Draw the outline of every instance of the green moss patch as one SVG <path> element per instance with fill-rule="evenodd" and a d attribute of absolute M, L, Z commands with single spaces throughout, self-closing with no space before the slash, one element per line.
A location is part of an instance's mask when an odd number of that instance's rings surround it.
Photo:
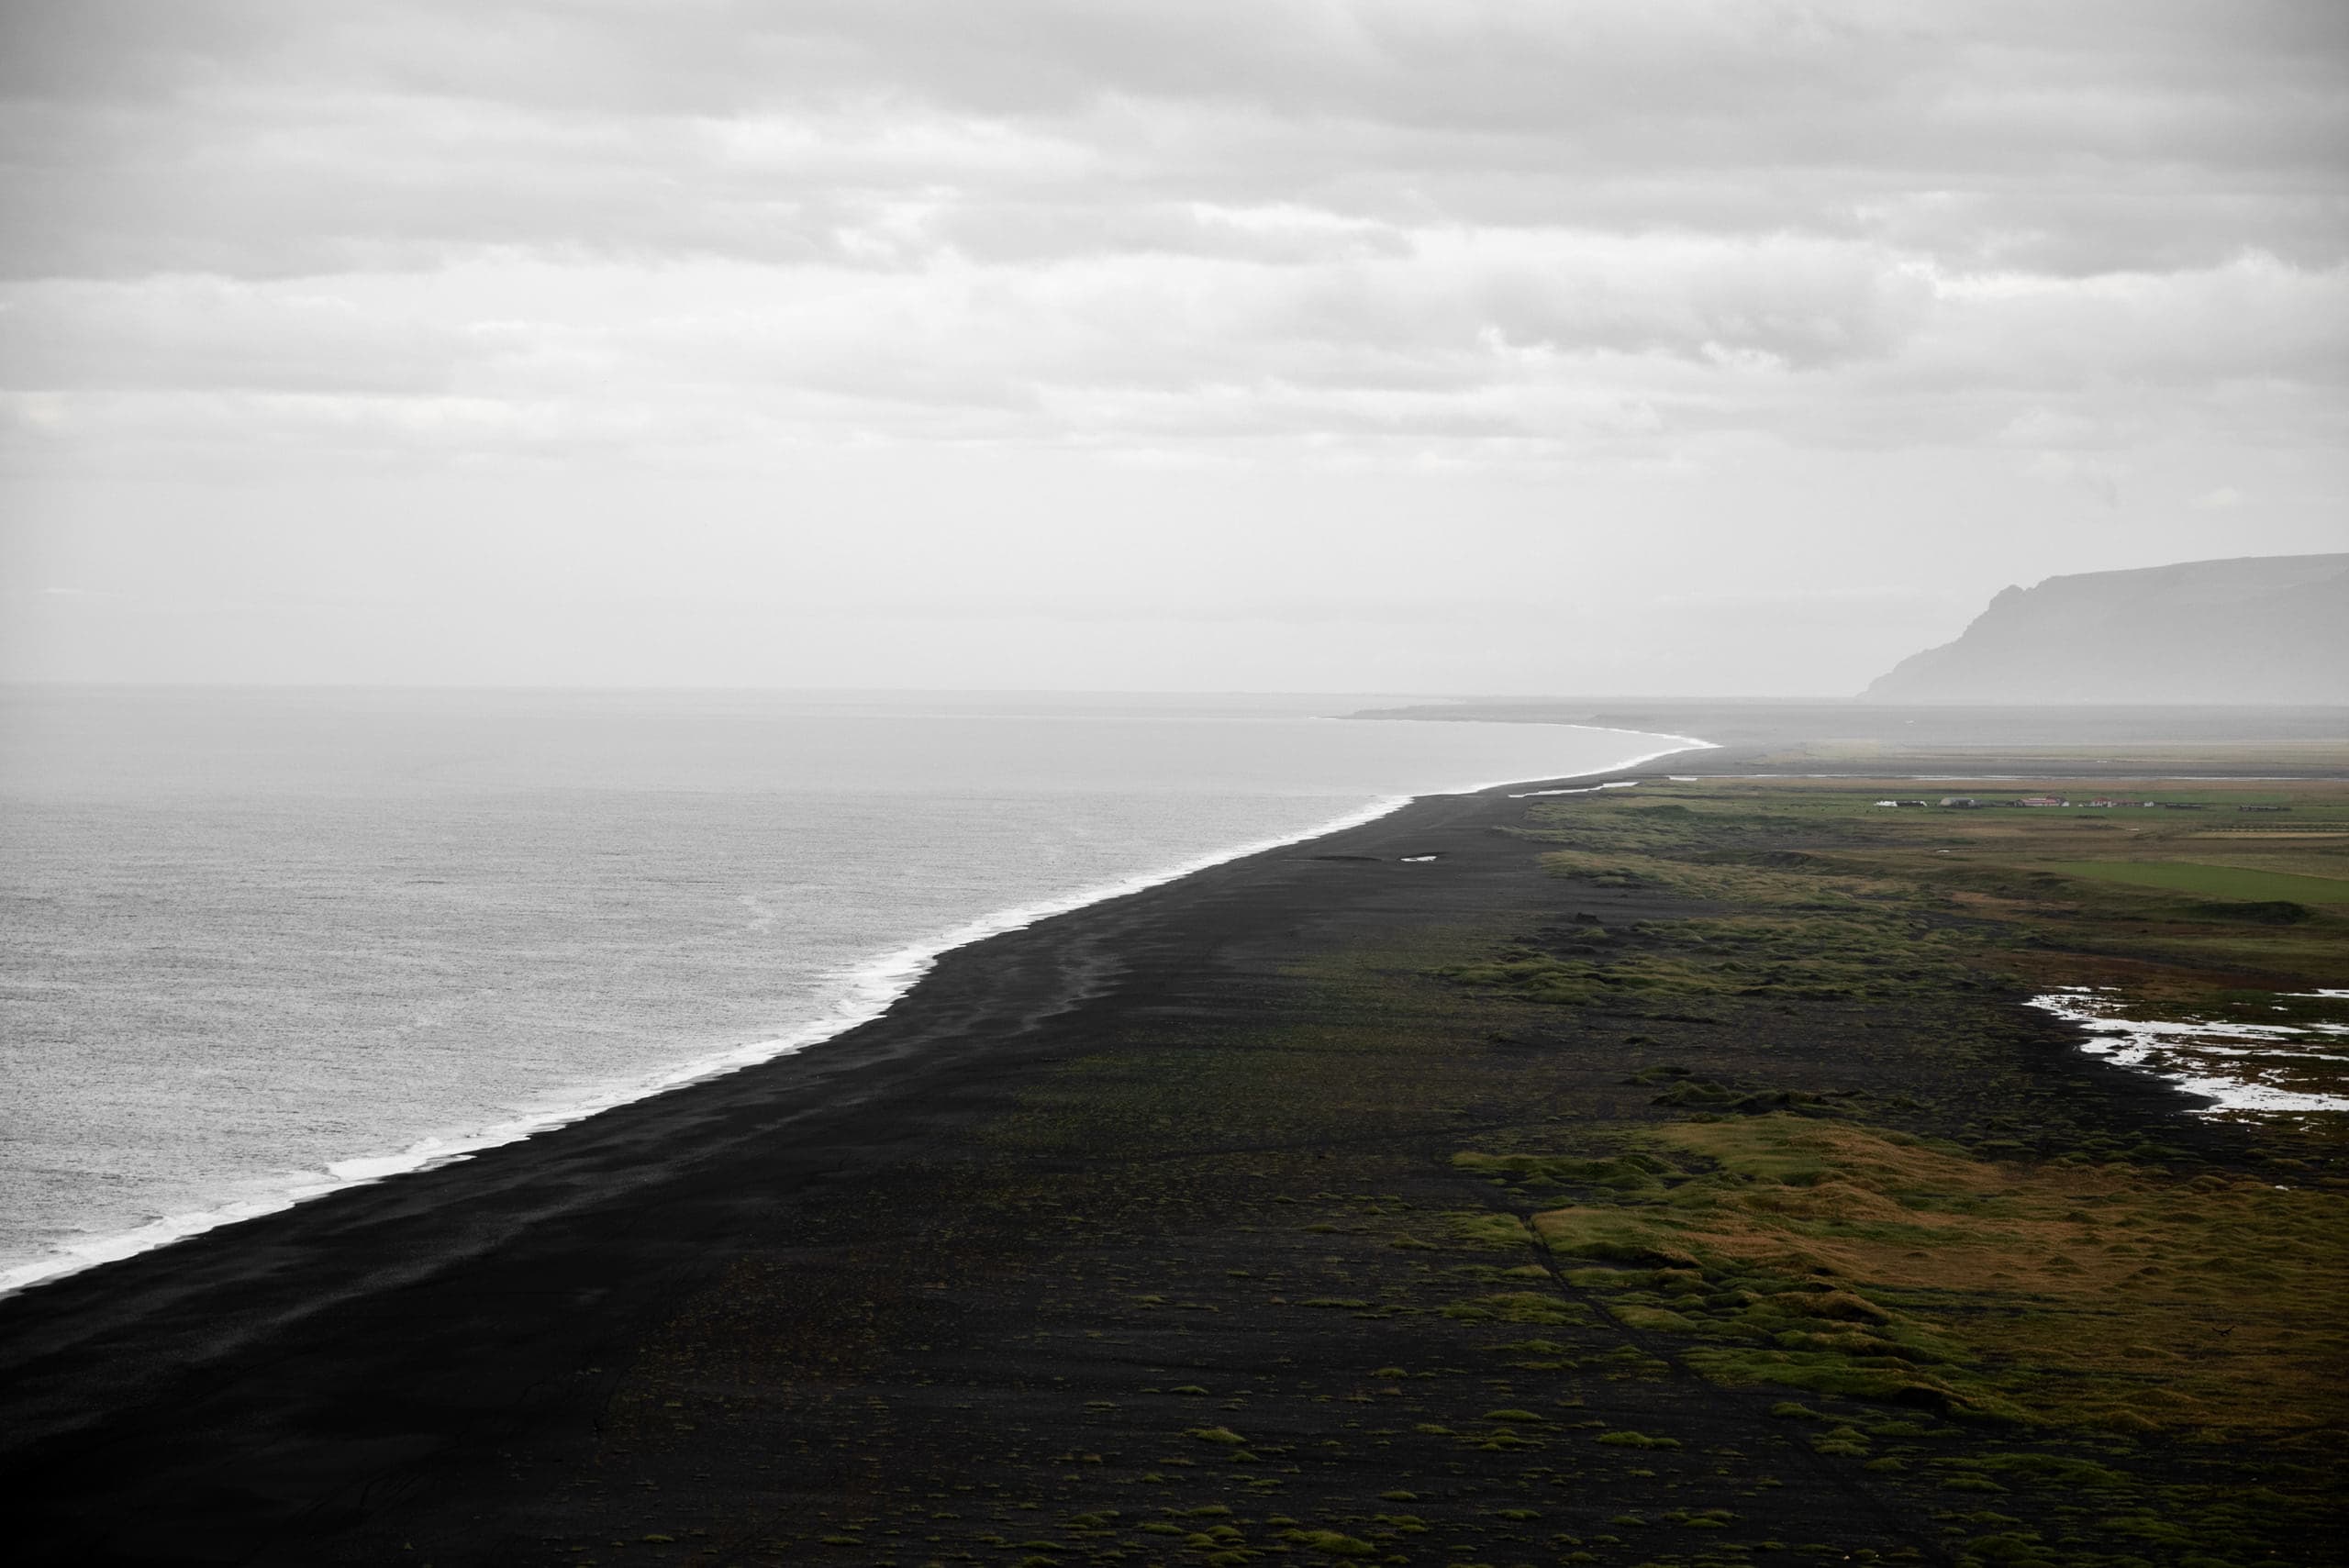
<path fill-rule="evenodd" d="M 1554 1256 L 1609 1265 L 1569 1270 L 1567 1277 L 1630 1329 L 1687 1340 L 1686 1364 L 1720 1382 L 1894 1403 L 1960 1417 L 2014 1423 L 2209 1429 L 2320 1426 L 2342 1415 L 2321 1368 L 2349 1350 L 2349 1332 L 2313 1318 L 2303 1305 L 2349 1291 L 2349 1198 L 2207 1176 L 2189 1182 L 2126 1168 L 2014 1167 L 1864 1126 L 1773 1115 L 1670 1125 L 1631 1140 L 1643 1156 L 1669 1166 L 1653 1191 L 1591 1188 L 1582 1200 L 1538 1213 L 1532 1227 Z M 2174 1273 L 2147 1274 L 2145 1256 L 2176 1259 Z M 2157 1350 L 2193 1345 L 2191 1359 Z M 2254 1269 L 2262 1287 L 2241 1288 Z"/>

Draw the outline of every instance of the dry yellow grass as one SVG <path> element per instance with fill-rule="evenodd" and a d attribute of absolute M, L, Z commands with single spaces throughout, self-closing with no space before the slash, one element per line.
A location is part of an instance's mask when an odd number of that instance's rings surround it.
<path fill-rule="evenodd" d="M 1693 1309 L 1688 1285 L 1623 1289 L 1609 1303 L 1644 1321 L 1752 1345 L 1705 1363 L 1726 1375 L 1809 1386 L 1838 1350 L 1865 1367 L 1907 1358 L 1923 1381 L 2047 1423 L 2228 1430 L 2324 1427 L 2349 1421 L 2349 1339 L 2337 1307 L 2349 1297 L 2349 1196 L 2210 1175 L 2186 1180 L 2123 1166 L 2006 1165 L 1842 1123 L 1776 1116 L 1672 1125 L 1642 1140 L 1693 1173 L 1662 1202 L 1585 1204 L 1542 1213 L 1535 1227 L 1556 1251 L 1703 1271 L 1710 1287 L 1751 1288 L 1757 1280 L 1809 1286 L 1807 1312 L 1863 1326 L 1790 1343 L 1776 1315 Z"/>

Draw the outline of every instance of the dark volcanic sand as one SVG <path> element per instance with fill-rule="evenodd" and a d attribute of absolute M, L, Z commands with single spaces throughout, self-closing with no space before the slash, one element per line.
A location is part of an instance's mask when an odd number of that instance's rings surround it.
<path fill-rule="evenodd" d="M 2017 1011 L 2005 1076 L 1940 1068 L 1886 1016 L 1794 1018 L 1763 1060 L 1733 1030 L 1562 1011 L 1539 1038 L 1491 1030 L 1469 1000 L 1415 1010 L 1382 981 L 1588 910 L 1613 926 L 1673 908 L 1543 876 L 1531 845 L 1497 830 L 1524 811 L 1499 793 L 1425 800 L 1371 826 L 1223 867 L 954 952 L 887 1017 L 826 1045 L 435 1171 L 352 1190 L 0 1302 L 0 1466 L 17 1561 L 453 1563 L 1057 1561 L 1198 1562 L 1299 1526 L 1379 1536 L 1377 1555 L 1413 1562 L 1623 1562 L 1765 1540 L 1943 1561 L 1919 1510 L 1858 1462 L 1819 1453 L 1767 1392 L 1716 1388 L 1583 1303 L 1553 1270 L 1497 1283 L 1495 1254 L 1457 1249 L 1440 1216 L 1510 1201 L 1450 1167 L 1451 1155 L 1502 1130 L 1661 1116 L 1624 1074 L 1664 1057 L 1758 1086 L 1919 1088 L 1929 1097 L 2070 1095 L 2114 1124 L 2180 1120 L 2141 1080 L 2085 1072 L 2053 1029 Z M 1555 1298 L 1562 1322 L 1464 1322 L 1443 1307 L 1507 1288 Z M 1680 1446 L 1598 1443 L 1627 1429 Z"/>

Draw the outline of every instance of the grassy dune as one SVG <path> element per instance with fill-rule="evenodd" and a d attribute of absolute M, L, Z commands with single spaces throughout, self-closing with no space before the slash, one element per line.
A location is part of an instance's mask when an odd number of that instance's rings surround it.
<path fill-rule="evenodd" d="M 2349 985 L 2349 923 L 2330 896 L 2349 867 L 2349 793 L 2337 784 L 2076 784 L 2075 792 L 2169 801 L 2180 808 L 1885 808 L 1875 802 L 1954 790 L 1900 779 L 1681 783 L 1531 809 L 1522 828 L 1552 874 L 1592 893 L 1680 899 L 1677 917 L 1609 922 L 1589 913 L 1434 971 L 1451 984 L 1514 1000 L 1531 1019 L 1554 1009 L 1650 1020 L 1638 1069 L 1619 1081 L 1645 1108 L 1458 1150 L 1454 1167 L 1490 1184 L 1520 1229 L 1462 1215 L 1459 1233 L 1538 1257 L 1560 1284 L 1655 1353 L 1725 1387 L 1776 1391 L 1778 1414 L 1812 1430 L 1814 1447 L 1915 1493 L 1962 1562 L 2274 1562 L 2273 1521 L 2317 1518 L 2349 1412 L 2349 1339 L 2336 1309 L 2349 1296 L 2349 1190 L 2338 1114 L 2195 1119 L 2176 1099 L 2137 1138 L 2076 1117 L 2091 1084 L 2069 1045 L 2040 1046 L 2051 1083 L 2027 1095 L 1995 1044 L 2024 990 L 2095 984 L 2140 1016 L 2275 1023 L 2349 1020 L 2344 1005 L 2305 994 Z M 2310 1061 L 2304 1082 L 2339 1089 L 2340 1065 Z M 2065 789 L 2034 783 L 1977 798 Z M 1869 1019 L 1904 1038 L 1873 1044 Z M 1998 1500 L 1970 1514 L 1957 1496 Z M 1842 1037 L 1824 1051 L 1805 1028 Z"/>
<path fill-rule="evenodd" d="M 2310 1306 L 2349 1296 L 2349 1195 L 2211 1173 L 2184 1182 L 2129 1165 L 2043 1167 L 1985 1160 L 1895 1130 L 1782 1113 L 1678 1124 L 1627 1140 L 1645 1160 L 1499 1162 L 1464 1152 L 1464 1168 L 1491 1171 L 1524 1192 L 1586 1189 L 1531 1218 L 1531 1232 L 1627 1325 L 1691 1339 L 1690 1363 L 1722 1381 L 1859 1396 L 2016 1426 L 2189 1430 L 2200 1435 L 2338 1426 L 2349 1404 L 2334 1375 L 2349 1356 L 2349 1330 Z M 1590 1179 L 1594 1167 L 1635 1170 L 1638 1179 Z"/>

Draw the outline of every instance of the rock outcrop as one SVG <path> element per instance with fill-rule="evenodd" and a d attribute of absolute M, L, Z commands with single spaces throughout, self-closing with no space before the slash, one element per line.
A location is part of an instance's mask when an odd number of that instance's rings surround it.
<path fill-rule="evenodd" d="M 2049 578 L 2030 589 L 2009 586 L 1954 641 L 1910 656 L 1868 687 L 1865 699 L 1887 703 L 2349 704 L 2349 553 L 2227 559 Z"/>

